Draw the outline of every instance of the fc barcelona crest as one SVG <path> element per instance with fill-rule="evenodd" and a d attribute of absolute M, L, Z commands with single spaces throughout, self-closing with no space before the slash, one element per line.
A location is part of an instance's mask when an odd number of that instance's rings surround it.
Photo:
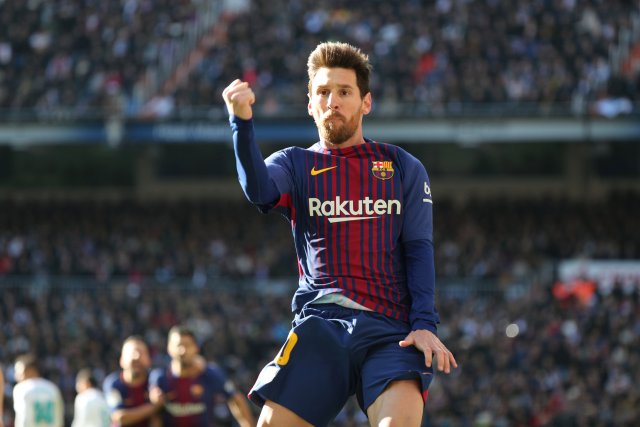
<path fill-rule="evenodd" d="M 197 398 L 201 396 L 204 392 L 204 387 L 200 384 L 196 383 L 196 384 L 191 385 L 190 389 L 191 395 Z"/>
<path fill-rule="evenodd" d="M 379 179 L 386 180 L 392 178 L 394 174 L 394 171 L 392 161 L 372 161 L 372 169 L 371 169 L 373 176 Z"/>

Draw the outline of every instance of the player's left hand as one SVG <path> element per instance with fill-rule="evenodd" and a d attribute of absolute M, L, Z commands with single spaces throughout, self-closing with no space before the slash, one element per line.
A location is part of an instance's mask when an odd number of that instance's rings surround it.
<path fill-rule="evenodd" d="M 444 371 L 444 373 L 450 373 L 451 367 L 457 368 L 457 363 L 453 355 L 434 333 L 427 330 L 418 330 L 410 332 L 405 339 L 399 342 L 400 347 L 407 347 L 412 345 L 424 353 L 425 357 L 425 365 L 431 368 L 434 354 L 437 361 L 437 367 L 438 371 Z"/>

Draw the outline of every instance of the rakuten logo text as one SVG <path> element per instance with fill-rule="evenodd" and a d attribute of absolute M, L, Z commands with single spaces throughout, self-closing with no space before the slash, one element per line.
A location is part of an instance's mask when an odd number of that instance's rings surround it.
<path fill-rule="evenodd" d="M 322 201 L 317 198 L 309 198 L 309 208 L 310 216 L 329 217 L 329 222 L 339 222 L 372 219 L 387 214 L 393 214 L 400 215 L 401 211 L 401 204 L 399 200 L 392 199 L 388 200 L 380 199 L 374 200 L 368 197 L 362 200 L 342 200 L 338 195 L 334 200 Z"/>

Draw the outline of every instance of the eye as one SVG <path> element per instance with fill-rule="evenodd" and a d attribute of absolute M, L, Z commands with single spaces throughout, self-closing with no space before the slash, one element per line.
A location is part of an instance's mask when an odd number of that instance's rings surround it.
<path fill-rule="evenodd" d="M 342 89 L 340 92 L 341 95 L 344 96 L 348 96 L 350 93 L 351 92 L 347 89 Z"/>
<path fill-rule="evenodd" d="M 328 96 L 330 92 L 328 89 L 321 89 L 317 92 L 322 96 Z"/>

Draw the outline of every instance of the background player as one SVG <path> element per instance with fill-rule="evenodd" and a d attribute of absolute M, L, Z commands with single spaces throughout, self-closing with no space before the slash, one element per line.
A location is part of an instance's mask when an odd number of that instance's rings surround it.
<path fill-rule="evenodd" d="M 2 365 L 0 365 L 0 427 L 4 427 L 4 413 L 3 409 L 4 407 L 4 378 Z"/>
<path fill-rule="evenodd" d="M 91 373 L 90 369 L 86 368 L 79 371 L 76 377 L 76 388 L 77 394 L 74 404 L 74 418 L 72 423 L 72 427 L 109 427 L 111 424 L 109 408 L 102 392 L 98 387 L 97 382 Z"/>
<path fill-rule="evenodd" d="M 138 336 L 131 336 L 124 341 L 121 352 L 120 363 L 121 371 L 112 373 L 103 381 L 103 388 L 107 402 L 111 410 L 111 419 L 115 424 L 123 426 L 146 427 L 155 427 L 159 425 L 159 419 L 156 415 L 164 402 L 151 403 L 149 399 L 148 375 L 151 364 L 148 347 L 142 338 Z"/>
<path fill-rule="evenodd" d="M 182 427 L 206 427 L 212 425 L 214 418 L 214 409 L 216 404 L 226 403 L 234 417 L 241 427 L 250 427 L 255 425 L 254 418 L 244 396 L 236 390 L 234 385 L 217 365 L 206 362 L 199 352 L 199 348 L 194 334 L 190 329 L 180 326 L 173 326 L 169 332 L 168 337 L 167 350 L 171 359 L 169 368 L 157 369 L 152 372 L 150 383 L 153 400 L 159 399 L 166 401 L 163 420 L 165 426 Z"/>
<path fill-rule="evenodd" d="M 284 214 L 292 224 L 300 272 L 299 287 L 293 298 L 294 326 L 279 356 L 263 370 L 250 394 L 251 400 L 263 406 L 258 425 L 281 426 L 328 425 L 351 395 L 356 394 L 372 425 L 419 426 L 431 376 L 432 356 L 436 356 L 438 369 L 447 373 L 457 364 L 454 357 L 435 335 L 439 319 L 434 304 L 435 275 L 432 238 L 432 201 L 429 180 L 424 167 L 417 159 L 398 147 L 377 143 L 363 137 L 362 118 L 371 111 L 372 101 L 369 85 L 371 67 L 366 56 L 359 49 L 344 43 L 322 43 L 312 52 L 308 60 L 309 92 L 308 114 L 313 117 L 321 140 L 308 149 L 294 147 L 276 152 L 264 161 L 256 144 L 252 120 L 255 97 L 248 83 L 236 79 L 224 90 L 223 97 L 230 114 L 239 179 L 247 198 L 265 212 L 274 209 Z"/>
<path fill-rule="evenodd" d="M 31 354 L 27 354 L 17 357 L 15 364 L 15 378 L 17 383 L 13 390 L 13 396 L 15 416 L 15 427 L 62 427 L 64 423 L 64 404 L 60 390 L 54 383 L 42 377 L 35 356 Z"/>

